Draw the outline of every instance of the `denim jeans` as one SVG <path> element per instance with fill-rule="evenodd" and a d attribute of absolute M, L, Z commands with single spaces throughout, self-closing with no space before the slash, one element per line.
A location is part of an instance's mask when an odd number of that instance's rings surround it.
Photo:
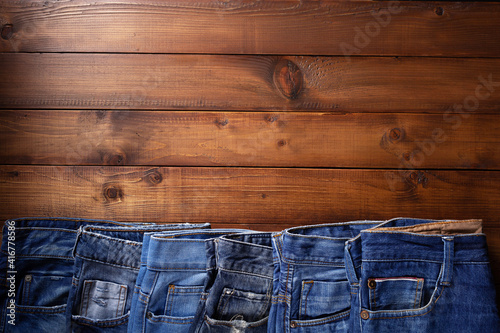
<path fill-rule="evenodd" d="M 355 333 L 404 332 L 451 332 L 500 332 L 499 321 L 495 301 L 495 292 L 487 256 L 485 236 L 481 232 L 481 222 L 476 220 L 456 221 L 441 221 L 399 218 L 384 222 L 376 221 L 363 221 L 328 225 L 293 228 L 274 234 L 273 245 L 275 256 L 275 280 L 269 328 L 269 332 L 351 332 Z"/>
<path fill-rule="evenodd" d="M 0 260 L 1 279 L 0 288 L 1 310 L 0 332 L 65 332 L 65 314 L 73 270 L 74 260 L 72 252 L 79 228 L 86 225 L 115 226 L 126 226 L 132 224 L 109 221 L 62 218 L 24 218 L 6 221 L 3 231 L 3 239 Z M 12 290 L 15 284 L 15 326 L 7 323 L 10 318 L 6 315 L 11 312 L 7 307 L 7 303 L 11 298 L 8 294 L 12 282 Z M 15 250 L 14 261 L 8 262 L 8 245 L 9 226 L 15 238 L 11 243 L 15 244 Z M 7 275 L 8 270 L 16 273 Z M 15 267 L 7 267 L 12 263 Z"/>
<path fill-rule="evenodd" d="M 482 232 L 480 220 L 452 221 L 429 221 L 413 219 L 394 219 L 374 228 L 361 231 L 360 235 L 346 244 L 346 265 L 352 294 L 354 298 L 351 325 L 352 332 L 382 332 L 439 333 L 500 332 L 500 325 L 495 300 L 495 290 L 489 264 L 485 236 Z"/>
<path fill-rule="evenodd" d="M 207 243 L 208 275 L 202 298 L 196 314 L 194 323 L 191 328 L 190 332 L 266 332 L 272 293 L 273 266 L 272 259 L 271 233 L 246 233 L 248 234 L 228 235 L 224 236 Z"/>
<path fill-rule="evenodd" d="M 140 266 L 143 237 L 145 233 L 187 229 L 208 228 L 208 224 L 201 225 L 193 224 L 177 224 L 173 225 L 162 225 L 121 228 L 88 226 L 81 229 L 77 237 L 74 251 L 75 263 L 71 289 L 68 301 L 67 317 L 68 331 L 75 332 L 126 332 L 127 328 L 132 296 Z"/>
<path fill-rule="evenodd" d="M 358 235 L 361 230 L 378 225 L 382 221 L 364 221 L 297 227 L 291 228 L 278 233 L 273 233 L 274 269 L 273 302 L 271 309 L 268 332 L 278 333 L 287 332 L 348 332 L 351 304 L 351 296 L 349 282 L 347 278 L 344 260 L 344 252 L 345 242 Z"/>
<path fill-rule="evenodd" d="M 248 232 L 248 230 L 234 229 L 218 229 L 216 230 L 198 230 L 149 234 L 144 237 L 141 265 L 132 301 L 132 306 L 128 329 L 129 332 L 168 332 L 173 333 L 188 332 L 200 301 L 207 275 L 206 271 L 207 261 L 205 241 L 229 234 Z"/>

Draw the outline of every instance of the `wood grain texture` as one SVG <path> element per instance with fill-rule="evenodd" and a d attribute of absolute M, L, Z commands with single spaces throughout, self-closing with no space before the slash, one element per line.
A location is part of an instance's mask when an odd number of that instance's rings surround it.
<path fill-rule="evenodd" d="M 0 108 L 113 109 L 230 110 L 270 110 L 360 112 L 444 112 L 461 106 L 457 112 L 498 112 L 500 108 L 500 59 L 414 58 L 370 58 L 360 57 L 349 60 L 342 57 L 303 57 L 192 55 L 87 54 L 5 54 L 0 54 L 0 92 Z"/>
<path fill-rule="evenodd" d="M 475 114 L 465 118 L 458 114 L 455 118 L 434 114 L 377 113 L 373 114 L 349 113 L 350 114 L 268 112 L 127 111 L 83 110 L 2 110 L 0 114 L 0 164 L 92 165 L 215 166 L 390 168 L 413 169 L 425 168 L 444 169 L 500 169 L 500 125 L 496 115 Z"/>
<path fill-rule="evenodd" d="M 479 2 L 468 3 L 420 1 L 416 2 L 364 1 L 279 1 L 252 1 L 179 0 L 163 1 L 155 0 L 115 1 L 108 0 L 94 1 L 83 0 L 65 1 L 47 0 L 17 1 L 1 0 L 0 25 L 4 27 L 0 41 L 0 51 L 17 52 L 117 52 L 170 53 L 255 54 L 339 55 L 453 56 L 496 57 L 500 51 L 500 36 L 497 32 L 500 28 L 500 8 L 495 4 Z"/>
<path fill-rule="evenodd" d="M 500 171 L 407 171 L 401 172 L 390 170 L 313 169 L 214 168 L 184 167 L 158 168 L 154 167 L 74 166 L 0 166 L 0 205 L 2 209 L 0 219 L 16 217 L 29 212 L 33 215 L 72 216 L 107 218 L 124 221 L 134 220 L 156 222 L 193 221 L 210 221 L 216 223 L 246 223 L 251 224 L 288 223 L 298 224 L 368 218 L 383 219 L 400 215 L 441 218 L 483 218 L 487 227 L 499 226 L 500 200 L 497 194 L 500 183 Z"/>

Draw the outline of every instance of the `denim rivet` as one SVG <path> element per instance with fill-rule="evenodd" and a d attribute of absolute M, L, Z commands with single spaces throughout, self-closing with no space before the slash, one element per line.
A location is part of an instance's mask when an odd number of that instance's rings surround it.
<path fill-rule="evenodd" d="M 375 289 L 377 284 L 375 280 L 369 280 L 368 283 L 368 287 L 371 289 Z"/>
<path fill-rule="evenodd" d="M 147 319 L 151 319 L 153 316 L 154 315 L 150 312 L 147 312 L 147 316 L 146 314 Z"/>
<path fill-rule="evenodd" d="M 365 319 L 369 319 L 369 314 L 366 310 L 362 310 L 364 311 L 361 311 L 360 315 L 362 319 L 367 320 Z"/>
<path fill-rule="evenodd" d="M 26 275 L 25 278 L 26 283 L 27 282 L 31 282 L 32 278 L 32 276 L 30 275 Z"/>
<path fill-rule="evenodd" d="M 294 321 L 293 320 L 290 324 L 291 329 L 292 328 L 296 328 L 298 326 L 296 322 Z"/>

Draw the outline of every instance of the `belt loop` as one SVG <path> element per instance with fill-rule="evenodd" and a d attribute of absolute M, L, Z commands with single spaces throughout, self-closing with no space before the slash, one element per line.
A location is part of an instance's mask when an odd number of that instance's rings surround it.
<path fill-rule="evenodd" d="M 350 251 L 351 245 L 352 244 L 348 241 L 345 242 L 344 253 L 344 258 L 347 275 L 349 281 L 351 285 L 355 284 L 359 284 L 359 280 L 356 274 L 356 273 L 353 260 Z"/>
<path fill-rule="evenodd" d="M 444 256 L 442 269 L 441 280 L 440 285 L 450 286 L 453 272 L 454 250 L 454 236 L 446 236 L 441 239 L 444 243 Z"/>
<path fill-rule="evenodd" d="M 72 257 L 75 258 L 77 244 L 81 236 L 83 230 L 83 226 L 80 226 L 77 232 L 77 233 L 74 245 L 72 251 Z"/>

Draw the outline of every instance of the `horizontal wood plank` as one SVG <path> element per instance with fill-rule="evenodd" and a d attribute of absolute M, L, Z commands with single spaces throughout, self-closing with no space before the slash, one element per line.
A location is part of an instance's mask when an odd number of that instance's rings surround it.
<path fill-rule="evenodd" d="M 169 53 L 256 54 L 346 55 L 452 56 L 497 57 L 500 51 L 500 9 L 496 4 L 481 2 L 431 2 L 425 1 L 409 2 L 387 1 L 307 1 L 275 0 L 271 1 L 161 0 L 139 0 L 120 2 L 108 0 L 95 1 L 81 0 L 67 1 L 49 0 L 17 1 L 1 0 L 0 22 L 3 27 L 0 42 L 0 51 L 21 52 L 116 52 Z"/>
<path fill-rule="evenodd" d="M 110 109 L 231 110 L 261 111 L 266 110 L 357 112 L 443 112 L 449 110 L 465 113 L 478 112 L 498 112 L 500 108 L 500 59 L 414 58 L 354 58 L 350 60 L 342 57 L 304 57 L 192 55 L 86 54 L 5 54 L 0 54 L 0 78 L 0 108 Z"/>
<path fill-rule="evenodd" d="M 109 218 L 123 221 L 134 220 L 156 222 L 191 221 L 211 221 L 215 223 L 245 223 L 249 224 L 326 222 L 332 220 L 365 219 L 384 219 L 399 215 L 440 218 L 483 218 L 489 227 L 498 226 L 500 209 L 500 199 L 497 194 L 500 183 L 500 171 L 420 171 L 329 169 L 208 168 L 192 167 L 54 166 L 5 166 L 0 166 L 0 204 L 2 208 L 0 219 L 27 215 L 77 216 Z"/>
<path fill-rule="evenodd" d="M 146 111 L 2 110 L 0 114 L 0 164 L 98 165 L 229 166 L 388 168 L 415 169 L 421 168 L 447 169 L 500 169 L 500 124 L 496 115 L 474 114 L 466 118 L 457 114 L 455 118 L 434 114 L 377 113 L 373 114 L 351 113 L 347 114 L 270 112 L 207 112 L 185 111 Z"/>

